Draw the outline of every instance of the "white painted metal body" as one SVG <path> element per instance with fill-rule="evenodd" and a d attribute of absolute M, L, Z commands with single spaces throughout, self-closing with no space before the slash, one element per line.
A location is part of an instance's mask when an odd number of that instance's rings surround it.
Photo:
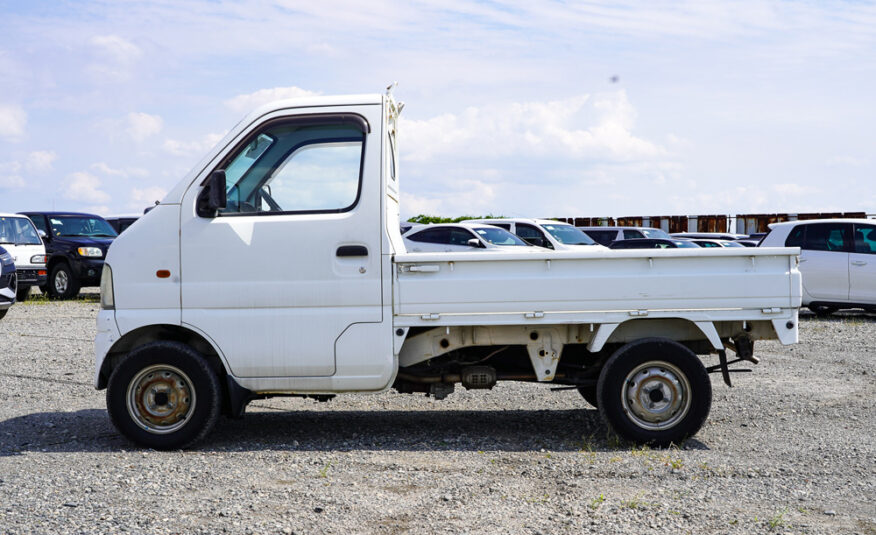
<path fill-rule="evenodd" d="M 657 335 L 679 340 L 706 340 L 715 350 L 725 347 L 722 340 L 746 330 L 754 338 L 777 338 L 785 344 L 797 341 L 796 317 L 801 295 L 800 277 L 796 267 L 797 249 L 645 250 L 612 251 L 596 246 L 573 251 L 470 253 L 406 253 L 400 233 L 395 131 L 398 108 L 389 96 L 374 95 L 285 101 L 266 106 L 247 117 L 157 206 L 113 242 L 106 259 L 111 268 L 114 309 L 101 309 L 97 322 L 95 386 L 104 387 L 114 359 L 139 344 L 166 336 L 197 338 L 199 351 L 218 356 L 228 376 L 253 393 L 323 393 L 384 390 L 392 386 L 398 370 L 455 348 L 474 345 L 519 344 L 528 346 L 538 381 L 551 381 L 565 343 L 585 343 L 592 352 L 611 342 Z M 352 209 L 340 213 L 238 214 L 234 217 L 199 217 L 195 208 L 205 180 L 234 148 L 273 119 L 341 112 L 364 119 L 370 127 L 363 150 L 359 197 Z M 338 253 L 345 246 L 368 253 L 345 258 Z M 410 336 L 412 327 L 440 327 Z M 437 336 L 451 338 L 440 348 Z"/>

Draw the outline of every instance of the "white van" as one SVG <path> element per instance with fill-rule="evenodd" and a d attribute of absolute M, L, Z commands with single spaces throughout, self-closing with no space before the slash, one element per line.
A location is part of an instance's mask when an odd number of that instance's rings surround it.
<path fill-rule="evenodd" d="M 46 266 L 47 257 L 44 244 L 34 224 L 28 217 L 17 214 L 8 214 L 0 213 L 0 244 L 12 257 L 16 267 L 16 277 L 18 282 L 17 301 L 24 301 L 29 297 L 32 286 L 41 286 L 46 284 L 47 275 Z"/>

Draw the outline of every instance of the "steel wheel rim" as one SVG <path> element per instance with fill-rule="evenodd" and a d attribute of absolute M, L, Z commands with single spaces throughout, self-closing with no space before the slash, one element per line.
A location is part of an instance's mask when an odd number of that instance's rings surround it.
<path fill-rule="evenodd" d="M 174 432 L 186 425 L 195 409 L 196 403 L 196 393 L 189 378 L 181 369 L 168 365 L 160 364 L 148 367 L 140 371 L 129 384 L 126 397 L 128 412 L 138 426 L 149 433 L 158 434 L 166 434 Z"/>
<path fill-rule="evenodd" d="M 624 412 L 636 425 L 644 429 L 657 431 L 672 428 L 686 416 L 691 406 L 691 391 L 690 384 L 685 374 L 677 367 L 664 361 L 649 361 L 634 368 L 625 378 L 621 393 Z"/>
<path fill-rule="evenodd" d="M 67 274 L 64 270 L 60 270 L 55 274 L 54 284 L 55 290 L 59 293 L 63 293 L 67 290 L 69 283 L 69 279 Z"/>

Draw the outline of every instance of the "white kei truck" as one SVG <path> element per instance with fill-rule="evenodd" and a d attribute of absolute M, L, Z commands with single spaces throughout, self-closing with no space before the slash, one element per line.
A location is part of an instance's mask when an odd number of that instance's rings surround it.
<path fill-rule="evenodd" d="M 743 360 L 757 363 L 752 346 L 757 339 L 796 343 L 801 289 L 797 248 L 607 250 L 603 248 L 529 253 L 406 253 L 399 230 L 399 179 L 397 127 L 401 105 L 387 94 L 308 98 L 271 103 L 247 116 L 156 206 L 112 243 L 103 272 L 96 338 L 95 388 L 105 389 L 108 414 L 119 432 L 139 445 L 159 449 L 184 448 L 207 436 L 220 415 L 241 417 L 249 400 L 278 396 L 298 396 L 326 400 L 339 393 L 399 391 L 445 398 L 458 383 L 468 389 L 491 389 L 499 380 L 547 383 L 555 389 L 577 389 L 622 439 L 657 445 L 678 444 L 701 428 L 712 405 L 709 372 L 720 372 L 729 386 L 729 365 Z M 706 367 L 700 357 L 711 354 L 715 363 Z"/>

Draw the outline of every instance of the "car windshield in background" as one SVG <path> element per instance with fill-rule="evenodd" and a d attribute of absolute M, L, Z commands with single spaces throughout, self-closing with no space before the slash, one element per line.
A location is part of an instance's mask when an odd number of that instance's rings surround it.
<path fill-rule="evenodd" d="M 51 216 L 49 219 L 54 236 L 108 237 L 116 237 L 117 234 L 110 224 L 103 219 L 83 216 Z"/>
<path fill-rule="evenodd" d="M 568 245 L 596 245 L 595 241 L 582 231 L 571 225 L 561 225 L 543 224 L 543 228 L 549 232 L 555 239 L 561 243 Z"/>
<path fill-rule="evenodd" d="M 693 242 L 688 240 L 671 240 L 678 248 L 692 248 L 696 249 L 701 247 Z"/>
<path fill-rule="evenodd" d="M 27 245 L 41 245 L 42 241 L 37 232 L 34 226 L 29 219 L 21 217 L 0 217 L 0 244 Z"/>
<path fill-rule="evenodd" d="M 503 229 L 496 227 L 498 228 L 477 228 L 473 229 L 480 237 L 491 244 L 505 246 L 530 246 L 528 244 L 513 234 Z"/>
<path fill-rule="evenodd" d="M 672 239 L 674 238 L 664 231 L 660 229 L 652 228 L 641 228 L 639 229 L 646 238 Z"/>

